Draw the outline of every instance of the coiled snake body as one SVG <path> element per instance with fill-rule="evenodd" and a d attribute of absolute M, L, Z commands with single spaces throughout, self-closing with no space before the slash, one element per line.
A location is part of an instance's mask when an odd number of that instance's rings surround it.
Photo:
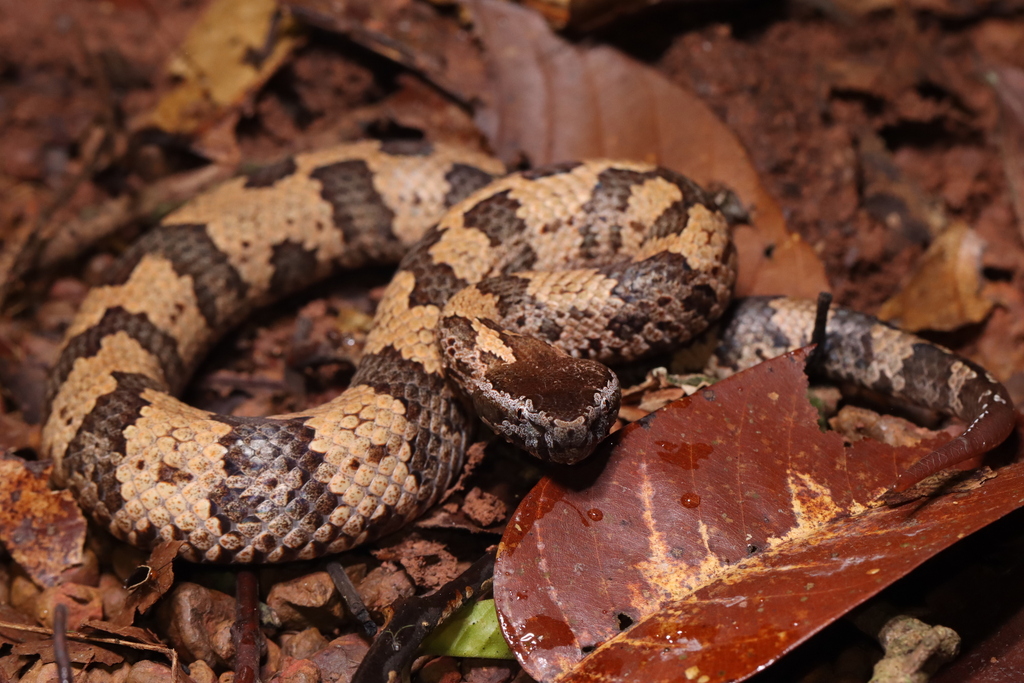
<path fill-rule="evenodd" d="M 110 285 L 92 290 L 73 322 L 52 377 L 43 449 L 55 460 L 55 478 L 73 491 L 85 510 L 119 537 L 144 548 L 168 539 L 184 539 L 183 557 L 199 562 L 276 562 L 337 552 L 400 527 L 434 503 L 460 470 L 476 414 L 514 443 L 558 462 L 572 462 L 586 455 L 609 429 L 618 407 L 618 380 L 602 363 L 626 360 L 686 342 L 724 314 L 735 277 L 735 256 L 726 222 L 702 189 L 678 174 L 644 164 L 600 161 L 568 164 L 502 177 L 499 163 L 479 154 L 416 142 L 365 142 L 293 157 L 201 196 L 169 216 L 124 254 Z M 336 268 L 401 259 L 401 264 L 380 305 L 352 386 L 335 400 L 301 413 L 264 418 L 230 417 L 194 409 L 173 398 L 213 341 L 255 307 L 317 280 Z M 836 310 L 831 315 L 824 365 L 828 373 L 966 419 L 971 425 L 957 443 L 937 453 L 912 478 L 999 443 L 1012 426 L 1012 411 L 1006 391 L 977 365 L 857 313 Z M 732 315 L 718 353 L 718 365 L 734 370 L 809 342 L 814 306 L 782 298 L 744 301 Z"/>

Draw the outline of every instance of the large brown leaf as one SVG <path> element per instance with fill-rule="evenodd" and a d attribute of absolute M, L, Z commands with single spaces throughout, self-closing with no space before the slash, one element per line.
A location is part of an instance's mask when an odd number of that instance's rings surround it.
<path fill-rule="evenodd" d="M 710 682 L 743 680 L 953 542 L 1023 504 L 1024 464 L 1004 466 L 993 480 L 987 469 L 964 475 L 941 495 L 892 509 L 875 503 L 903 468 L 938 444 L 936 440 L 898 449 L 868 439 L 846 447 L 838 433 L 820 431 L 806 395 L 802 352 L 768 362 L 680 401 L 616 433 L 588 466 L 542 481 L 522 503 L 506 530 L 496 567 L 495 597 L 505 636 L 528 672 L 537 679 L 657 681 L 694 680 Z"/>

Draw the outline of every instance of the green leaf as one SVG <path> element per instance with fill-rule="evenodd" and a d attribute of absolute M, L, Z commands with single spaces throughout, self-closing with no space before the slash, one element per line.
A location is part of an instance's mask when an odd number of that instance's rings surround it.
<path fill-rule="evenodd" d="M 506 659 L 515 659 L 504 640 L 500 630 L 494 604 L 494 599 L 479 601 L 461 609 L 431 634 L 424 642 L 421 648 L 422 653 L 443 656 Z"/>

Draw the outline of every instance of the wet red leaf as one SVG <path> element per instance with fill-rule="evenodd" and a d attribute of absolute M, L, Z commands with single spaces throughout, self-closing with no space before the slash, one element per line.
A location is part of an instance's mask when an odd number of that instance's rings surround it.
<path fill-rule="evenodd" d="M 20 566 L 39 584 L 45 587 L 56 585 L 62 572 L 71 567 L 81 564 L 86 527 L 86 522 L 69 491 L 51 491 L 48 484 L 51 467 L 37 462 L 30 463 L 15 457 L 0 458 L 0 541 Z"/>
<path fill-rule="evenodd" d="M 807 397 L 802 352 L 768 362 L 680 401 L 615 434 L 591 464 L 543 480 L 522 503 L 506 529 L 495 574 L 495 597 L 505 636 L 528 672 L 539 680 L 679 680 L 684 677 L 710 682 L 743 680 L 947 546 L 1023 504 L 1024 463 L 1002 467 L 995 478 L 986 469 L 962 476 L 941 495 L 890 509 L 873 501 L 892 484 L 897 473 L 936 445 L 936 440 L 898 449 L 867 439 L 846 447 L 838 433 L 820 431 Z"/>

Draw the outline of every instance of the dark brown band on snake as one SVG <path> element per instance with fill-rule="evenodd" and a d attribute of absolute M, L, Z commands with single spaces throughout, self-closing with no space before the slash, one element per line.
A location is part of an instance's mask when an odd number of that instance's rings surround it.
<path fill-rule="evenodd" d="M 506 437 L 541 456 L 568 463 L 585 456 L 613 423 L 618 402 L 618 379 L 600 363 L 623 361 L 683 344 L 724 313 L 735 277 L 735 254 L 725 220 L 700 188 L 680 175 L 637 162 L 569 163 L 490 181 L 501 167 L 489 157 L 448 148 L 404 143 L 361 143 L 294 157 L 227 184 L 183 206 L 126 253 L 110 286 L 93 289 L 72 325 L 52 378 L 51 405 L 43 439 L 60 484 L 69 487 L 92 517 L 119 537 L 142 547 L 180 538 L 186 559 L 216 562 L 276 562 L 335 553 L 398 528 L 433 504 L 459 472 L 476 414 Z M 298 413 L 265 418 L 230 417 L 199 411 L 172 398 L 216 338 L 253 309 L 338 268 L 399 259 L 404 257 L 382 300 L 351 388 L 332 402 Z M 827 359 L 843 377 L 973 421 L 962 443 L 972 453 L 1002 433 L 1009 404 L 1004 391 L 978 367 L 855 313 L 834 312 Z M 809 328 L 800 303 L 775 300 L 740 308 L 720 359 L 734 348 L 740 361 L 802 345 Z"/>

